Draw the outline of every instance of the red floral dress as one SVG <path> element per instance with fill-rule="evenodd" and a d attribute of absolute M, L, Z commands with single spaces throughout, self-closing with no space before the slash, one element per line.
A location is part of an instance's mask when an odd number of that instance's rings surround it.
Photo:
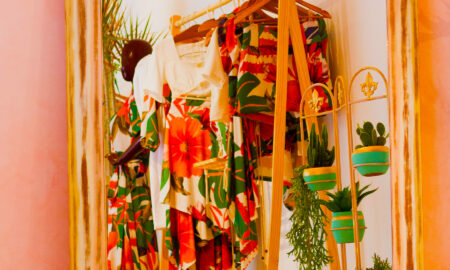
<path fill-rule="evenodd" d="M 154 270 L 159 268 L 156 235 L 153 224 L 151 199 L 148 180 L 146 176 L 147 168 L 148 149 L 134 159 L 123 165 L 114 166 L 108 189 L 108 244 L 107 248 L 108 268 L 112 270 L 123 269 Z M 126 101 L 116 115 L 114 115 L 110 123 L 111 131 L 111 141 L 112 151 L 121 154 L 130 144 L 132 138 L 139 135 L 141 122 L 133 95 L 131 95 Z"/>

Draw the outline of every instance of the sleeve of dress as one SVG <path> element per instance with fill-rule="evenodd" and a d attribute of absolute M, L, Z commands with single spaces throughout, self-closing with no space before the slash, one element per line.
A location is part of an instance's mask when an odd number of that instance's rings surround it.
<path fill-rule="evenodd" d="M 228 78 L 223 68 L 218 41 L 218 30 L 216 29 L 212 35 L 207 50 L 206 58 L 203 75 L 206 80 L 211 84 L 211 98 L 210 121 L 216 121 L 226 122 L 230 121 L 229 110 Z"/>
<path fill-rule="evenodd" d="M 156 102 L 164 103 L 163 90 L 163 86 L 165 82 L 164 69 L 163 62 L 164 58 L 159 53 L 161 50 L 155 48 L 153 54 L 145 57 L 137 64 L 133 81 L 134 91 L 137 107 L 142 119 L 141 128 L 141 136 L 143 139 L 143 146 L 153 151 L 157 149 L 160 143 L 156 107 Z"/>

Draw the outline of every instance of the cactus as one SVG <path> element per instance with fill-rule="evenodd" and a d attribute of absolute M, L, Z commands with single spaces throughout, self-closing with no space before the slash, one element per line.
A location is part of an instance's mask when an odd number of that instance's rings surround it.
<path fill-rule="evenodd" d="M 375 131 L 374 125 L 370 122 L 365 122 L 364 121 L 362 129 L 358 123 L 357 127 L 356 132 L 360 137 L 362 144 L 363 145 L 358 145 L 354 148 L 356 149 L 368 146 L 375 146 L 377 145 L 382 146 L 386 144 L 387 138 L 390 136 L 386 132 L 384 124 L 383 124 L 379 122 L 376 126 L 376 130 Z"/>
<path fill-rule="evenodd" d="M 328 150 L 328 134 L 327 129 L 325 125 L 323 125 L 321 136 L 317 135 L 315 129 L 315 125 L 313 124 L 311 129 L 309 145 L 307 151 L 307 158 L 309 167 L 327 167 L 331 166 L 334 162 L 335 156 L 335 150 L 334 145 L 331 150 Z"/>

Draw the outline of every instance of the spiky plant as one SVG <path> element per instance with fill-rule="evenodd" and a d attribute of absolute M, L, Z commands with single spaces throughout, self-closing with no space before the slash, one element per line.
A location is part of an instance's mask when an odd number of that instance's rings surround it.
<path fill-rule="evenodd" d="M 351 191 L 349 187 L 345 187 L 345 188 L 341 190 L 334 193 L 327 192 L 327 194 L 330 198 L 330 200 L 323 203 L 330 211 L 335 212 L 343 212 L 352 210 L 352 204 Z M 361 189 L 359 189 L 359 181 L 356 184 L 356 190 L 357 206 L 362 200 L 362 199 L 369 195 L 377 190 L 377 189 L 370 190 L 366 191 L 370 186 L 370 184 L 365 186 Z"/>
<path fill-rule="evenodd" d="M 387 139 L 389 136 L 389 134 L 386 134 L 386 130 L 384 124 L 380 122 L 378 123 L 377 124 L 376 129 L 375 131 L 374 125 L 370 122 L 365 122 L 364 121 L 362 129 L 358 123 L 358 125 L 356 131 L 359 136 L 362 143 L 362 145 L 358 145 L 354 148 L 356 149 L 368 146 L 378 146 L 376 145 L 382 146 L 386 144 Z M 378 134 L 377 136 L 377 132 L 378 130 Z"/>
<path fill-rule="evenodd" d="M 292 179 L 293 183 L 291 187 L 295 206 L 293 213 L 290 219 L 292 222 L 292 226 L 286 237 L 293 248 L 288 254 L 294 257 L 295 261 L 299 262 L 300 269 L 316 270 L 321 269 L 331 261 L 331 257 L 329 257 L 325 244 L 327 234 L 324 228 L 327 221 L 327 217 L 320 206 L 324 203 L 319 197 L 317 192 L 311 191 L 305 184 L 303 177 L 303 170 L 308 166 L 302 166 L 295 169 L 296 177 Z"/>
<path fill-rule="evenodd" d="M 307 158 L 309 167 L 327 167 L 332 166 L 335 158 L 335 147 L 328 151 L 328 134 L 327 129 L 325 123 L 323 126 L 321 136 L 318 135 L 315 130 L 315 125 L 313 122 L 310 134 L 310 139 L 308 148 L 307 153 Z"/>
<path fill-rule="evenodd" d="M 382 260 L 381 257 L 376 254 L 374 254 L 372 258 L 373 258 L 373 260 L 374 264 L 372 268 L 367 268 L 367 270 L 392 270 L 392 267 L 389 262 L 388 259 Z"/>

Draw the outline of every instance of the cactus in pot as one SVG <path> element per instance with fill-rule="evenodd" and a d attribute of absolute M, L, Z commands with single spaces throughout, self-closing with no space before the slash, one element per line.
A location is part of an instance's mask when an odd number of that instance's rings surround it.
<path fill-rule="evenodd" d="M 331 166 L 333 165 L 335 157 L 335 146 L 330 151 L 328 148 L 328 134 L 326 125 L 323 126 L 321 135 L 317 134 L 315 128 L 315 124 L 313 124 L 311 129 L 308 149 L 307 150 L 307 154 L 308 168 L 304 170 L 303 175 L 306 183 L 311 190 L 316 191 L 333 189 L 336 184 L 336 167 Z"/>
<path fill-rule="evenodd" d="M 380 122 L 378 124 L 377 122 L 376 130 L 371 122 L 365 122 L 363 123 L 363 127 L 362 129 L 358 123 L 358 126 L 356 132 L 359 136 L 362 143 L 362 145 L 358 145 L 354 148 L 357 149 L 370 146 L 384 146 L 386 143 L 389 136 L 389 134 L 386 134 L 386 130 L 384 124 Z"/>
<path fill-rule="evenodd" d="M 358 123 L 356 131 L 360 138 L 362 144 L 357 145 L 352 155 L 352 161 L 353 165 L 362 176 L 375 176 L 385 174 L 389 167 L 389 148 L 385 145 L 389 136 L 386 132 L 384 124 L 380 122 L 376 124 L 376 130 L 371 122 L 363 122 L 362 129 Z"/>

